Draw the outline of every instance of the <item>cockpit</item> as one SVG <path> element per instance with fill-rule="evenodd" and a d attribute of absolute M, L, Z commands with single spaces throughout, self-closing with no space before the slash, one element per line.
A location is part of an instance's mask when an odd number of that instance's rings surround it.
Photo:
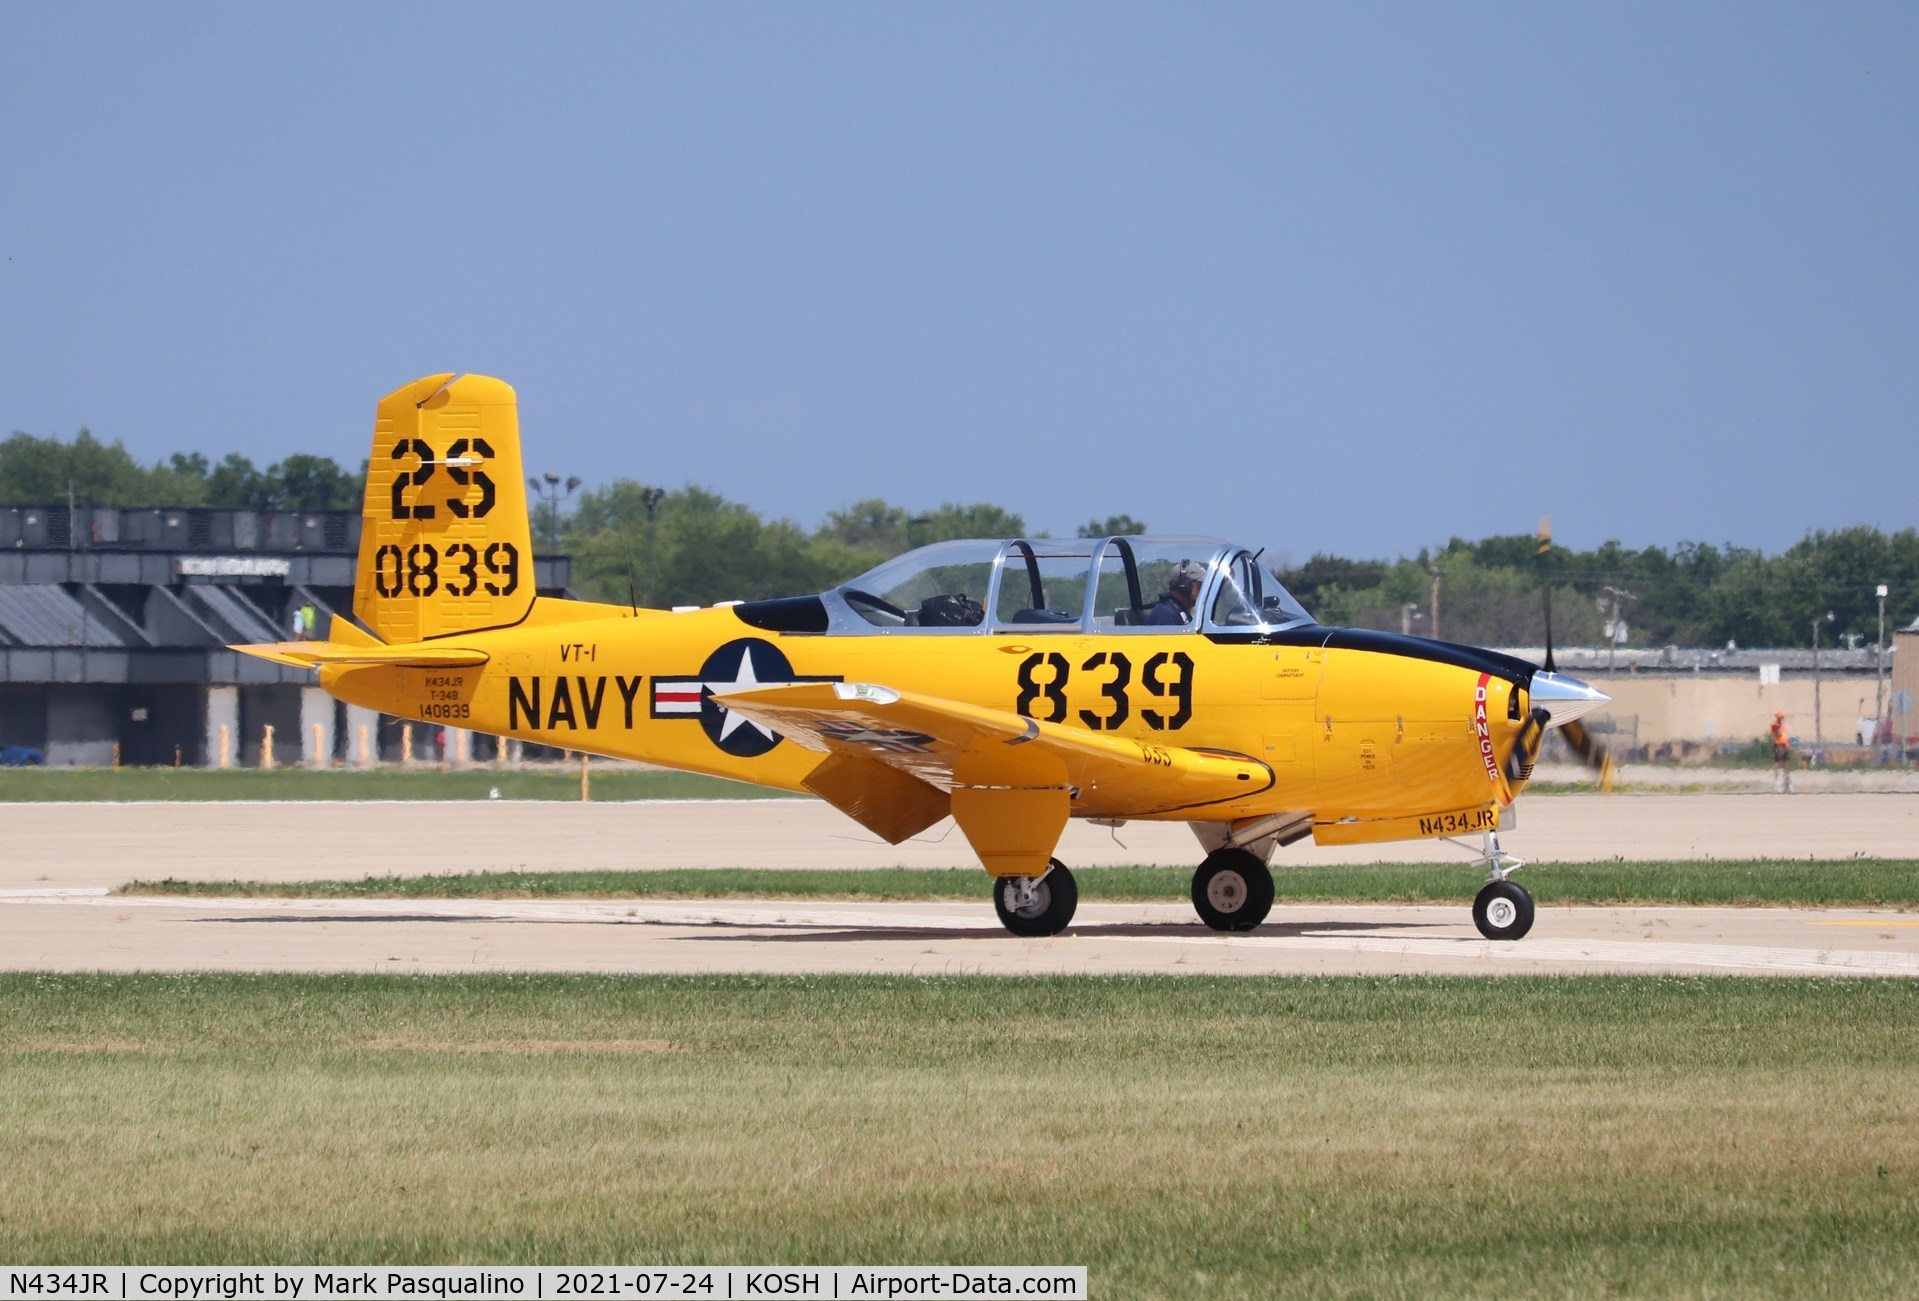
<path fill-rule="evenodd" d="M 1260 562 L 1257 554 L 1210 537 L 1112 537 L 1097 539 L 956 540 L 934 544 L 894 558 L 822 596 L 830 633 L 964 634 L 985 632 L 1164 633 L 1195 631 L 1258 632 L 1312 623 L 1311 617 Z"/>

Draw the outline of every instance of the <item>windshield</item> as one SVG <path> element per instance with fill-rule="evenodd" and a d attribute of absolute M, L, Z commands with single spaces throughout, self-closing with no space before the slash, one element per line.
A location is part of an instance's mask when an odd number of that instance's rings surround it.
<path fill-rule="evenodd" d="M 1214 591 L 1207 623 L 1210 628 L 1238 630 L 1278 627 L 1312 622 L 1311 617 L 1281 584 L 1272 572 L 1259 564 L 1257 556 L 1242 551 L 1231 557 L 1223 567 Z"/>

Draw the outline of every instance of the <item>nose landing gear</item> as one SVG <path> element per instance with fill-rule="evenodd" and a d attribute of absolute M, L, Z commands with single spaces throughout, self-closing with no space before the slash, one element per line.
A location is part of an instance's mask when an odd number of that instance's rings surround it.
<path fill-rule="evenodd" d="M 1509 878 L 1524 862 L 1500 849 L 1497 831 L 1487 831 L 1479 860 L 1491 873 L 1493 878 L 1476 896 L 1472 910 L 1475 927 L 1488 940 L 1518 940 L 1528 933 L 1534 921 L 1535 906 L 1530 892 Z"/>

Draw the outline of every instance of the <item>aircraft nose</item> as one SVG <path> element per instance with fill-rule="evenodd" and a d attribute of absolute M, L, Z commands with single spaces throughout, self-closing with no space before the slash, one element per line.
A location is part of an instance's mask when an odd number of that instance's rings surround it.
<path fill-rule="evenodd" d="M 1570 676 L 1542 670 L 1534 673 L 1529 691 L 1529 700 L 1532 708 L 1545 710 L 1548 715 L 1547 727 L 1556 727 L 1572 721 L 1609 702 L 1609 696 Z"/>

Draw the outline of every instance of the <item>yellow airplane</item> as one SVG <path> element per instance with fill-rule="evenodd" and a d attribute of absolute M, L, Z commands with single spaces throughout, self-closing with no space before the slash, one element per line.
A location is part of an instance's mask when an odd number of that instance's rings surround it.
<path fill-rule="evenodd" d="M 1217 931 L 1249 931 L 1266 917 L 1274 900 L 1271 853 L 1309 835 L 1322 845 L 1481 835 L 1476 860 L 1491 874 L 1472 911 L 1488 939 L 1519 939 L 1535 911 L 1497 834 L 1530 774 L 1544 734 L 1607 701 L 1587 685 L 1495 651 L 1317 624 L 1247 549 L 1195 536 L 947 541 L 912 551 L 822 594 L 669 611 L 536 597 L 514 390 L 496 378 L 442 374 L 416 380 L 378 403 L 351 620 L 335 616 L 326 640 L 237 647 L 270 660 L 312 668 L 332 696 L 391 715 L 815 794 L 894 844 L 952 816 L 991 878 L 998 917 L 1015 935 L 1056 935 L 1071 923 L 1078 899 L 1073 874 L 1052 856 L 1069 817 L 1115 826 L 1130 819 L 1186 821 L 1205 851 L 1190 892 L 1199 918 Z"/>

